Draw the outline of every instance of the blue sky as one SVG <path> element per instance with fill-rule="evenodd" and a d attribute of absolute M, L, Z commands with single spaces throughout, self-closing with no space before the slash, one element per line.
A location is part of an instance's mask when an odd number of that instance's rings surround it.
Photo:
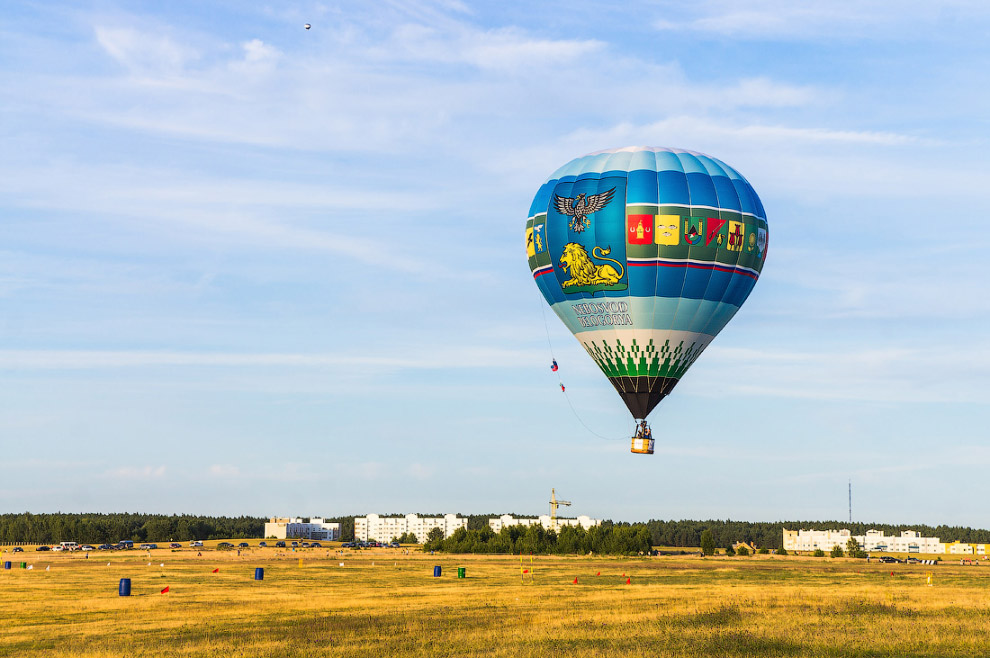
<path fill-rule="evenodd" d="M 990 526 L 985 508 L 990 350 L 990 301 L 983 272 L 990 236 L 979 219 L 989 185 L 990 9 L 978 2 L 629 2 L 620 9 L 596 3 L 339 2 L 335 3 L 38 3 L 13 1 L 0 16 L 0 501 L 2 511 L 112 511 L 325 515 L 420 511 L 544 513 L 551 486 L 575 505 L 568 512 L 615 519 L 728 518 L 755 520 L 847 518 L 847 480 L 853 481 L 855 520 Z M 764 200 L 771 232 L 768 262 L 749 301 L 651 418 L 659 446 L 653 458 L 630 455 L 628 413 L 600 371 L 542 302 L 526 265 L 522 228 L 535 190 L 559 165 L 590 151 L 629 145 L 671 146 L 712 154 L 745 174 Z M 544 318 L 575 416 L 551 372 Z"/>

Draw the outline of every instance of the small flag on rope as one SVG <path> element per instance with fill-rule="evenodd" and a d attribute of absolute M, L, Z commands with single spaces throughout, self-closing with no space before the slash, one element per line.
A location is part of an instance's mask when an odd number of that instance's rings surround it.
<path fill-rule="evenodd" d="M 565 387 L 561 382 L 560 387 L 562 392 L 565 392 Z"/>
<path fill-rule="evenodd" d="M 576 576 L 573 582 L 573 584 L 578 584 L 578 579 Z"/>
<path fill-rule="evenodd" d="M 556 361 L 554 359 L 552 363 L 551 369 L 553 372 L 557 372 L 558 370 L 558 365 Z"/>
<path fill-rule="evenodd" d="M 164 594 L 169 592 L 169 587 L 167 586 L 159 592 L 162 594 Z"/>
<path fill-rule="evenodd" d="M 215 568 L 212 572 L 213 573 L 219 573 L 220 569 L 219 568 Z"/>

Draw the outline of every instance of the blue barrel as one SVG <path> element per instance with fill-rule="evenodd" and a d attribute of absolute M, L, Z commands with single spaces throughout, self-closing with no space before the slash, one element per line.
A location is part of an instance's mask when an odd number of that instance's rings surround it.
<path fill-rule="evenodd" d="M 12 562 L 10 561 L 5 561 L 4 564 L 4 569 L 8 569 L 8 570 L 12 568 Z"/>
<path fill-rule="evenodd" d="M 127 578 L 122 578 L 119 582 L 119 596 L 123 597 L 130 596 L 131 592 L 131 579 Z"/>
<path fill-rule="evenodd" d="M 433 573 L 434 577 L 441 577 L 442 573 L 442 570 L 440 565 L 436 565 L 435 567 L 434 565 L 434 571 Z"/>
<path fill-rule="evenodd" d="M 254 579 L 257 580 L 263 580 L 264 578 L 264 569 L 259 567 L 255 569 L 255 574 Z"/>

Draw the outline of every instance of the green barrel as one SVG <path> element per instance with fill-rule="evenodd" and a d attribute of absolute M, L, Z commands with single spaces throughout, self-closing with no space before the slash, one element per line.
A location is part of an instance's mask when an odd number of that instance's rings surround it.
<path fill-rule="evenodd" d="M 466 577 L 466 568 L 464 567 L 458 567 L 457 570 L 457 578 L 462 579 Z"/>
<path fill-rule="evenodd" d="M 27 563 L 25 562 L 21 562 L 20 564 L 20 568 L 25 569 L 27 568 Z"/>

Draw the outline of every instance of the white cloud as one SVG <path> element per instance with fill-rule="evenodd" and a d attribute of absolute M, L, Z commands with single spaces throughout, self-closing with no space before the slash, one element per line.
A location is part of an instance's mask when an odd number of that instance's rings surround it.
<path fill-rule="evenodd" d="M 178 43 L 169 37 L 145 31 L 139 31 L 132 28 L 97 26 L 95 30 L 95 38 L 104 51 L 130 72 L 145 75 L 175 75 L 191 62 L 197 60 L 198 53 L 188 45 Z"/>
<path fill-rule="evenodd" d="M 719 384 L 729 390 L 748 395 L 816 400 L 846 400 L 907 403 L 940 402 L 986 404 L 990 397 L 990 384 L 983 373 L 990 371 L 990 345 L 976 344 L 963 347 L 958 345 L 805 351 L 788 350 L 782 346 L 775 349 L 757 349 L 710 347 L 692 370 L 717 367 L 718 372 L 738 374 L 738 378 L 720 379 Z M 694 395 L 707 396 L 711 391 L 690 388 Z"/>
<path fill-rule="evenodd" d="M 223 478 L 239 478 L 242 472 L 238 466 L 229 464 L 213 464 L 208 469 L 208 474 L 211 476 Z"/>
<path fill-rule="evenodd" d="M 515 367 L 542 359 L 542 351 L 517 350 L 496 347 L 452 346 L 440 348 L 416 349 L 396 344 L 394 357 L 381 350 L 382 356 L 374 357 L 319 353 L 215 353 L 193 352 L 118 351 L 45 350 L 0 350 L 0 369 L 13 370 L 58 370 L 159 367 L 167 366 L 182 367 L 196 366 L 207 367 L 252 367 L 333 368 L 353 367 L 363 369 L 372 366 L 376 368 L 394 370 L 413 369 L 422 370 Z"/>
<path fill-rule="evenodd" d="M 752 0 L 743 4 L 729 0 L 707 0 L 686 5 L 667 5 L 662 8 L 663 14 L 652 23 L 661 31 L 689 31 L 709 33 L 743 39 L 774 39 L 798 41 L 820 40 L 879 39 L 894 35 L 903 36 L 930 29 L 944 19 L 951 19 L 956 15 L 968 16 L 970 20 L 986 18 L 986 4 L 969 0 L 937 3 L 913 0 L 893 5 L 885 0 L 837 0 L 826 3 L 797 3 L 784 0 Z"/>
<path fill-rule="evenodd" d="M 417 480 L 428 480 L 432 478 L 436 472 L 436 468 L 431 465 L 425 465 L 419 462 L 415 462 L 410 464 L 407 470 L 408 474 L 413 478 Z"/>
<path fill-rule="evenodd" d="M 165 476 L 166 468 L 163 464 L 159 466 L 125 466 L 110 470 L 107 474 L 115 478 L 137 480 L 156 479 L 160 479 Z"/>

